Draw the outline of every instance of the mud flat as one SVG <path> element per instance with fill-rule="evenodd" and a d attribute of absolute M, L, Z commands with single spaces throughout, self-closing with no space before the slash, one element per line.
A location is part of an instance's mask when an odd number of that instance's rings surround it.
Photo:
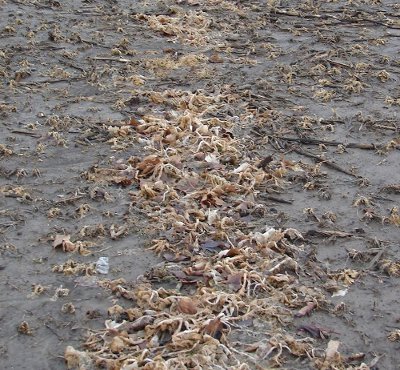
<path fill-rule="evenodd" d="M 399 253 L 400 136 L 399 131 L 400 95 L 400 5 L 389 1 L 143 1 L 50 1 L 0 1 L 0 75 L 3 81 L 0 96 L 0 300 L 0 363 L 6 369 L 170 369 L 174 368 L 257 369 L 398 369 L 400 364 Z M 108 257 L 108 270 L 96 265 L 100 257 Z"/>

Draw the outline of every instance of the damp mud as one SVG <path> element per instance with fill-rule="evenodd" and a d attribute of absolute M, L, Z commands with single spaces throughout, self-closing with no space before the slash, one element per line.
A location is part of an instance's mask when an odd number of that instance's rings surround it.
<path fill-rule="evenodd" d="M 6 369 L 276 369 L 399 369 L 400 327 L 399 289 L 400 265 L 400 131 L 400 6 L 393 1 L 230 1 L 226 0 L 138 1 L 0 1 L 0 228 L 0 364 Z M 108 257 L 109 268 L 103 275 L 96 264 L 100 257 Z"/>

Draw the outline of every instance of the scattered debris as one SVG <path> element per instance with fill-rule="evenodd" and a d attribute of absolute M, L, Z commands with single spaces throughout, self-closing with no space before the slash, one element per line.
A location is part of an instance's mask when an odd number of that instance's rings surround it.
<path fill-rule="evenodd" d="M 109 258 L 107 257 L 99 257 L 98 261 L 96 263 L 96 272 L 100 274 L 108 274 L 109 270 Z"/>
<path fill-rule="evenodd" d="M 46 333 L 66 343 L 64 358 L 69 369 L 147 369 L 190 368 L 246 369 L 314 367 L 318 369 L 371 369 L 388 359 L 372 353 L 396 353 L 392 342 L 400 341 L 397 328 L 388 334 L 386 344 L 368 342 L 368 330 L 386 317 L 385 307 L 372 308 L 353 297 L 363 290 L 379 288 L 379 294 L 390 294 L 393 281 L 400 276 L 400 259 L 396 247 L 400 216 L 398 206 L 399 183 L 398 88 L 399 62 L 395 56 L 399 5 L 374 0 L 313 2 L 242 2 L 226 0 L 145 2 L 84 2 L 68 6 L 58 1 L 21 1 L 0 1 L 5 13 L 1 34 L 0 75 L 4 80 L 4 101 L 0 101 L 0 138 L 0 237 L 0 270 L 5 273 L 4 301 L 11 294 L 8 310 L 17 310 L 36 329 L 45 321 Z M 83 344 L 73 349 L 62 332 L 79 330 Z M 133 237 L 150 245 L 147 252 L 133 248 Z M 49 315 L 44 319 L 37 311 L 44 301 L 49 304 Z M 33 335 L 25 320 L 16 327 L 21 334 Z M 17 307 L 18 294 L 37 310 Z M 91 303 L 104 293 L 103 307 Z M 154 253 L 147 263 L 142 253 Z M 328 329 L 337 325 L 351 330 Z M 52 323 L 51 313 L 61 321 Z"/>
<path fill-rule="evenodd" d="M 24 321 L 19 324 L 17 329 L 20 334 L 28 335 L 32 335 L 33 333 L 33 332 L 29 325 L 26 321 Z"/>

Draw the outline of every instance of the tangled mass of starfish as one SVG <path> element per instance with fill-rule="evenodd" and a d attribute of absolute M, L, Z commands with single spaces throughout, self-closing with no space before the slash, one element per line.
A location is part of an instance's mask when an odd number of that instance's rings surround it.
<path fill-rule="evenodd" d="M 238 369 L 279 367 L 296 358 L 319 369 L 373 369 L 362 362 L 365 354 L 340 355 L 340 340 L 328 340 L 334 330 L 314 325 L 301 325 L 294 329 L 296 320 L 320 309 L 339 316 L 345 307 L 330 303 L 326 294 L 345 294 L 346 290 L 359 276 L 361 272 L 349 268 L 336 271 L 322 271 L 324 284 L 313 284 L 305 276 L 310 268 L 317 268 L 317 261 L 300 230 L 263 225 L 262 220 L 271 211 L 262 199 L 279 199 L 286 186 L 298 176 L 305 179 L 305 188 L 312 190 L 320 174 L 323 161 L 313 164 L 286 159 L 285 154 L 260 156 L 257 151 L 259 142 L 245 134 L 249 127 L 267 127 L 280 114 L 276 110 L 262 111 L 251 106 L 252 96 L 250 89 L 238 90 L 227 84 L 214 91 L 173 89 L 158 91 L 146 90 L 144 76 L 136 76 L 135 83 L 142 86 L 132 98 L 152 104 L 152 111 L 118 124 L 108 126 L 109 143 L 118 150 L 122 150 L 133 142 L 143 147 L 142 155 L 116 159 L 109 167 L 95 167 L 85 173 L 86 180 L 92 183 L 117 185 L 128 191 L 131 199 L 130 211 L 143 215 L 158 233 L 150 248 L 165 260 L 135 282 L 123 280 L 102 280 L 99 284 L 130 303 L 110 307 L 104 330 L 90 332 L 84 344 L 84 352 L 67 346 L 65 358 L 69 367 L 89 368 L 93 365 L 109 369 L 156 369 L 189 368 Z M 181 42 L 199 47 L 213 43 L 207 32 L 210 23 L 203 13 L 192 11 L 178 11 L 173 16 L 136 14 L 136 20 L 147 23 L 150 29 Z M 200 65 L 208 60 L 203 54 L 195 54 L 175 59 L 169 57 L 147 61 L 147 67 L 158 77 L 183 66 Z M 378 260 L 379 270 L 393 276 L 400 276 L 400 263 L 386 259 Z M 393 208 L 389 214 L 379 217 L 382 222 L 399 226 L 400 221 L 397 208 Z M 361 83 L 348 80 L 344 90 L 355 92 L 363 88 Z M 315 93 L 316 98 L 329 101 L 332 97 L 323 88 Z M 275 125 L 274 137 L 284 136 L 289 129 Z M 68 273 L 77 268 L 70 263 L 55 270 Z M 124 234 L 125 227 L 113 228 L 111 236 L 117 237 Z M 390 142 L 381 149 L 389 152 L 399 143 Z M 219 55 L 213 54 L 210 61 L 215 63 L 223 62 Z M 343 237 L 340 232 L 331 231 L 326 237 Z M 71 244 L 63 240 L 62 246 L 67 253 Z M 389 339 L 396 340 L 398 333 L 392 332 Z M 358 199 L 355 205 L 364 204 L 365 199 Z M 90 268 L 84 267 L 82 271 L 91 274 Z M 305 120 L 304 126 L 314 124 Z M 311 208 L 308 213 L 316 217 Z"/>

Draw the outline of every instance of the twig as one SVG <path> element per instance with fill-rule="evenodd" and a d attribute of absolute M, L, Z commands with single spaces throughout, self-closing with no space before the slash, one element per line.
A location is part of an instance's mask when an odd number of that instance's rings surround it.
<path fill-rule="evenodd" d="M 40 81 L 26 82 L 19 82 L 18 85 L 25 86 L 35 85 L 46 84 L 58 83 L 62 82 L 66 82 L 77 81 L 85 79 L 87 77 L 71 77 L 73 78 L 68 78 L 55 80 L 51 80 L 49 79 Z"/>
<path fill-rule="evenodd" d="M 58 58 L 59 61 L 63 64 L 70 67 L 78 70 L 82 72 L 86 72 L 85 69 L 82 68 L 66 61 L 61 58 Z"/>
<path fill-rule="evenodd" d="M 327 14 L 320 15 L 318 14 L 306 14 L 295 11 L 293 11 L 282 9 L 278 10 L 278 9 L 273 10 L 273 14 L 290 16 L 293 17 L 298 17 L 308 19 L 316 18 L 317 19 L 321 19 L 325 20 L 329 18 L 341 21 L 339 18 L 333 15 Z"/>
<path fill-rule="evenodd" d="M 367 26 L 362 22 L 368 23 L 368 22 L 376 25 L 380 25 L 385 27 L 389 29 L 400 29 L 400 27 L 395 26 L 384 22 L 372 19 L 364 18 L 353 18 L 349 17 L 345 18 L 340 18 L 331 14 L 308 14 L 300 12 L 282 9 L 280 10 L 276 10 L 273 12 L 274 14 L 288 16 L 301 18 L 308 19 L 335 20 L 339 22 L 333 22 L 328 25 L 333 26 L 337 24 L 348 23 L 353 25 L 362 26 Z"/>
<path fill-rule="evenodd" d="M 353 69 L 353 66 L 337 61 L 335 61 L 331 59 L 327 59 L 325 60 L 331 64 L 340 66 L 351 69 L 352 67 Z"/>
<path fill-rule="evenodd" d="M 11 133 L 21 134 L 26 135 L 28 135 L 32 137 L 40 138 L 42 135 L 35 133 L 27 131 L 19 130 L 11 130 Z"/>
<path fill-rule="evenodd" d="M 321 144 L 329 146 L 334 146 L 343 145 L 344 147 L 351 148 L 355 148 L 369 150 L 374 150 L 378 147 L 377 146 L 376 144 L 354 143 L 350 143 L 346 144 L 341 142 L 333 141 L 329 141 L 317 139 L 309 138 L 304 138 L 286 137 L 276 136 L 277 138 L 288 141 L 292 141 L 310 145 L 317 145 Z"/>
<path fill-rule="evenodd" d="M 303 155 L 307 157 L 315 159 L 316 161 L 324 164 L 329 167 L 338 171 L 346 174 L 353 177 L 358 178 L 358 176 L 347 170 L 342 168 L 336 164 L 328 160 L 324 159 L 321 158 L 311 153 L 307 152 L 300 148 L 293 148 L 292 150 L 299 154 Z"/>
<path fill-rule="evenodd" d="M 303 235 L 308 236 L 314 236 L 333 237 L 340 237 L 344 238 L 349 237 L 354 237 L 354 234 L 341 231 L 333 230 L 318 230 L 310 229 Z"/>
<path fill-rule="evenodd" d="M 131 60 L 122 58 L 118 58 L 106 57 L 96 56 L 98 57 L 92 57 L 91 59 L 95 60 L 110 61 L 118 62 L 123 63 L 128 63 L 132 62 Z"/>
<path fill-rule="evenodd" d="M 84 197 L 82 196 L 75 196 L 71 197 L 64 199 L 59 200 L 54 202 L 54 204 L 60 204 L 64 203 L 73 202 L 82 198 Z"/>
<path fill-rule="evenodd" d="M 377 195 L 373 194 L 375 195 L 372 195 L 372 198 L 375 199 L 379 200 L 386 201 L 394 202 L 394 200 L 386 197 L 384 197 Z"/>
<path fill-rule="evenodd" d="M 373 126 L 378 128 L 394 131 L 398 131 L 398 127 L 396 126 L 392 126 L 394 127 L 390 126 L 377 124 L 374 124 Z"/>
<path fill-rule="evenodd" d="M 50 330 L 53 334 L 57 336 L 57 337 L 60 341 L 64 341 L 64 338 L 60 335 L 51 327 L 46 323 L 44 326 Z"/>
<path fill-rule="evenodd" d="M 109 47 L 105 45 L 95 42 L 96 41 L 87 40 L 80 38 L 80 41 L 87 44 L 94 46 L 97 46 L 105 49 L 109 49 Z"/>
<path fill-rule="evenodd" d="M 387 246 L 384 247 L 380 249 L 380 250 L 372 260 L 368 266 L 367 269 L 368 270 L 372 269 L 379 261 L 381 258 L 384 252 L 386 251 L 387 247 Z"/>
<path fill-rule="evenodd" d="M 92 252 L 93 256 L 95 254 L 98 254 L 110 249 L 114 247 L 115 246 L 110 245 L 112 246 L 110 246 L 103 248 L 100 250 Z"/>
<path fill-rule="evenodd" d="M 274 201 L 279 203 L 288 204 L 293 204 L 293 202 L 288 200 L 282 199 L 274 196 L 268 195 L 261 195 L 260 197 L 263 199 Z"/>

